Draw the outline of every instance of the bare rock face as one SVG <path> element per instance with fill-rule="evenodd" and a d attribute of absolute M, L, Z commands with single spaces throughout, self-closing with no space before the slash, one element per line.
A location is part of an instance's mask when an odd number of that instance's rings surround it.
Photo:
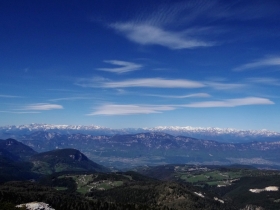
<path fill-rule="evenodd" d="M 52 208 L 49 206 L 50 205 L 42 202 L 32 202 L 30 203 L 22 204 L 15 206 L 18 207 L 24 207 L 24 206 L 29 210 L 56 210 Z"/>

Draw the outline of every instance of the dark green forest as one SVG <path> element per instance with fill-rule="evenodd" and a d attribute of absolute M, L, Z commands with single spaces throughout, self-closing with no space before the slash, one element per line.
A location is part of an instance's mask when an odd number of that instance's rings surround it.
<path fill-rule="evenodd" d="M 134 167 L 133 171 L 120 172 L 114 172 L 109 169 L 90 160 L 78 150 L 72 149 L 61 149 L 38 154 L 27 146 L 14 140 L 9 139 L 0 141 L 0 209 L 7 210 L 19 209 L 14 206 L 35 201 L 47 203 L 56 210 L 106 210 L 110 209 L 131 210 L 203 210 L 231 210 L 249 208 L 253 206 L 271 210 L 280 210 L 280 191 L 262 191 L 258 193 L 252 193 L 249 189 L 263 189 L 269 186 L 280 187 L 280 172 L 276 170 L 262 170 L 249 166 L 235 165 L 229 166 L 172 164 L 155 166 Z"/>

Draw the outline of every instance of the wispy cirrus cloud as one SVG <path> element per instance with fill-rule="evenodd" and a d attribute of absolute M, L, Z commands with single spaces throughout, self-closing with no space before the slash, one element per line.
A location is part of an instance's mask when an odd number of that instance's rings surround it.
<path fill-rule="evenodd" d="M 68 89 L 63 89 L 59 88 L 61 89 L 55 89 L 52 88 L 48 89 L 45 90 L 52 91 L 58 92 L 56 91 L 61 92 L 78 92 L 76 90 Z"/>
<path fill-rule="evenodd" d="M 263 58 L 259 60 L 249 63 L 242 65 L 233 69 L 235 71 L 242 71 L 252 69 L 264 67 L 275 66 L 279 66 L 280 68 L 280 56 L 272 56 L 264 58 Z"/>
<path fill-rule="evenodd" d="M 0 95 L 0 98 L 23 98 L 21 96 L 9 95 Z"/>
<path fill-rule="evenodd" d="M 280 86 L 280 80 L 278 79 L 266 77 L 259 78 L 255 77 L 256 78 L 249 78 L 247 79 L 249 82 L 254 83 L 268 85 Z"/>
<path fill-rule="evenodd" d="M 174 110 L 175 108 L 171 106 L 161 105 L 137 105 L 131 104 L 127 105 L 110 104 L 104 105 L 103 105 L 97 108 L 96 111 L 93 112 L 87 115 L 127 115 L 146 114 L 160 113 L 163 111 L 167 111 Z"/>
<path fill-rule="evenodd" d="M 41 110 L 40 111 L 48 110 L 63 109 L 63 106 L 61 105 L 56 104 L 42 103 L 37 103 L 35 104 L 31 104 L 24 107 L 23 106 L 23 110 L 39 110 L 37 111 Z"/>
<path fill-rule="evenodd" d="M 35 112 L 30 111 L 24 112 L 10 111 L 0 111 L 2 113 L 18 114 L 37 114 L 41 112 L 39 112 L 33 111 Z"/>
<path fill-rule="evenodd" d="M 241 1 L 231 2 L 196 0 L 197 1 L 163 2 L 157 2 L 156 6 L 152 5 L 144 10 L 136 12 L 134 18 L 124 21 L 118 21 L 108 25 L 112 28 L 131 41 L 143 45 L 159 45 L 173 50 L 180 49 L 191 49 L 201 47 L 209 47 L 224 43 L 225 37 L 229 38 L 231 34 L 238 32 L 239 34 L 244 32 L 244 30 L 240 30 L 240 27 L 231 25 L 232 27 L 228 28 L 227 25 L 232 23 L 232 21 L 243 21 L 256 20 L 262 18 L 273 17 L 277 17 L 279 9 L 279 6 L 271 2 L 258 2 L 254 4 L 250 1 Z M 204 25 L 210 25 L 211 28 L 206 29 Z M 228 36 L 224 36 L 225 33 L 229 33 Z M 223 36 L 218 37 L 221 33 Z M 260 33 L 258 29 L 256 33 Z"/>
<path fill-rule="evenodd" d="M 92 99 L 89 97 L 67 97 L 63 98 L 50 99 L 47 101 L 68 101 L 81 100 Z"/>
<path fill-rule="evenodd" d="M 247 84 L 237 83 L 227 83 L 223 82 L 225 83 L 219 82 L 205 82 L 206 85 L 214 89 L 219 90 L 223 90 L 238 89 L 243 88 L 247 86 Z"/>
<path fill-rule="evenodd" d="M 138 70 L 142 68 L 142 65 L 131 62 L 124 61 L 118 60 L 106 60 L 103 62 L 118 66 L 120 66 L 121 67 L 109 68 L 97 68 L 97 70 L 105 71 L 114 73 L 118 73 L 118 74 L 127 72 L 134 71 Z"/>
<path fill-rule="evenodd" d="M 173 50 L 180 49 L 189 49 L 201 47 L 208 47 L 216 45 L 214 42 L 210 42 L 201 40 L 193 35 L 191 36 L 187 31 L 179 32 L 175 32 L 166 30 L 157 26 L 150 25 L 146 23 L 138 23 L 118 23 L 112 24 L 109 26 L 122 34 L 128 39 L 139 44 L 144 45 L 158 45 L 166 47 Z M 193 34 L 194 29 L 192 29 Z"/>
<path fill-rule="evenodd" d="M 230 99 L 215 101 L 208 101 L 193 103 L 187 104 L 183 106 L 186 107 L 201 108 L 222 107 L 234 107 L 239 106 L 258 105 L 269 105 L 274 104 L 274 102 L 266 98 L 252 97 L 248 97 L 244 98 Z"/>
<path fill-rule="evenodd" d="M 86 87 L 92 87 L 113 88 L 125 88 L 134 87 L 165 88 L 200 88 L 205 86 L 203 83 L 195 81 L 189 80 L 179 79 L 175 79 L 153 78 L 143 78 L 131 79 L 119 81 L 112 81 L 105 79 L 98 79 L 94 78 L 90 79 L 83 78 L 78 80 L 75 84 L 79 86 Z"/>
<path fill-rule="evenodd" d="M 208 101 L 179 105 L 171 104 L 173 105 L 153 105 L 125 104 L 127 105 L 121 104 L 108 104 L 102 105 L 96 108 L 92 113 L 88 114 L 89 116 L 94 115 L 127 115 L 148 114 L 161 113 L 165 111 L 171 111 L 180 108 L 211 108 L 220 107 L 218 108 L 225 107 L 233 107 L 255 105 L 271 105 L 275 103 L 267 98 L 251 97 L 247 97 L 243 98 L 228 99 L 215 101 Z"/>
<path fill-rule="evenodd" d="M 206 93 L 193 93 L 195 94 L 181 95 L 166 95 L 150 94 L 145 94 L 145 96 L 159 97 L 162 98 L 175 98 L 179 99 L 188 98 L 202 98 L 211 97 L 211 95 Z"/>
<path fill-rule="evenodd" d="M 145 78 L 143 79 L 132 79 L 121 81 L 115 81 L 104 82 L 102 85 L 107 88 L 116 88 L 135 87 L 141 87 L 160 88 L 200 88 L 205 86 L 203 83 L 195 81 L 190 80 L 178 79 L 173 79 L 153 78 Z"/>
<path fill-rule="evenodd" d="M 222 90 L 239 89 L 244 88 L 248 86 L 248 84 L 240 83 L 229 83 L 225 82 L 207 81 L 197 81 L 185 79 L 177 79 L 155 78 L 140 78 L 130 79 L 118 81 L 113 81 L 105 78 L 101 78 L 79 78 L 74 84 L 82 87 L 103 88 L 128 88 L 133 87 L 144 88 L 142 87 L 149 88 L 190 88 L 188 89 L 195 88 L 200 88 L 207 87 L 212 88 L 218 90 Z M 185 97 L 194 97 L 197 95 L 191 95 L 189 96 L 182 96 Z"/>
<path fill-rule="evenodd" d="M 82 87 L 93 87 L 91 88 L 102 87 L 104 82 L 110 82 L 110 80 L 106 78 L 102 77 L 94 77 L 90 78 L 78 78 L 74 84 Z"/>

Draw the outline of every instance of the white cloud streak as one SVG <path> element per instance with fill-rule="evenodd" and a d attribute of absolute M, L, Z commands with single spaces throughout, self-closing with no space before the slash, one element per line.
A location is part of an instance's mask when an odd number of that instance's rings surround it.
<path fill-rule="evenodd" d="M 74 100 L 72 101 L 77 100 L 81 100 L 92 99 L 89 97 L 65 97 L 67 98 L 62 98 L 50 99 L 47 101 L 69 101 Z"/>
<path fill-rule="evenodd" d="M 44 110 L 48 110 L 63 109 L 63 106 L 61 105 L 56 104 L 42 103 L 35 103 L 37 104 L 32 104 L 28 105 L 23 108 L 25 110 L 39 110 L 43 111 Z"/>
<path fill-rule="evenodd" d="M 105 82 L 103 83 L 103 87 L 110 88 L 116 88 L 135 87 L 141 87 L 160 88 L 200 88 L 205 86 L 203 83 L 195 81 L 179 79 L 173 79 L 151 78 L 147 78 L 143 79 L 133 79 L 115 82 Z"/>
<path fill-rule="evenodd" d="M 83 87 L 90 87 L 94 88 L 98 87 L 99 88 L 103 86 L 103 82 L 104 83 L 109 81 L 111 81 L 103 77 L 95 77 L 91 78 L 81 78 L 77 79 L 77 81 L 73 84 Z"/>
<path fill-rule="evenodd" d="M 240 71 L 252 69 L 264 67 L 275 66 L 280 66 L 280 56 L 275 56 L 273 57 L 269 57 L 261 59 L 257 61 L 245 64 L 233 69 L 235 71 Z"/>
<path fill-rule="evenodd" d="M 204 82 L 190 80 L 184 79 L 176 79 L 154 78 L 140 78 L 130 79 L 119 81 L 111 81 L 107 79 L 103 78 L 90 78 L 92 79 L 84 78 L 79 78 L 75 84 L 82 87 L 103 88 L 128 88 L 132 87 L 161 88 L 187 88 L 189 89 L 194 88 L 198 88 L 209 87 L 218 90 L 222 90 L 239 89 L 244 88 L 249 85 L 238 83 L 226 83 L 206 81 Z M 187 95 L 183 97 L 196 97 L 196 95 Z M 206 96 L 199 95 L 198 94 L 198 98 L 199 96 L 205 97 Z"/>
<path fill-rule="evenodd" d="M 278 79 L 272 78 L 270 78 L 266 77 L 268 78 L 262 77 L 264 78 L 249 78 L 248 81 L 252 83 L 262 84 L 265 85 L 269 85 L 280 86 L 280 81 Z"/>
<path fill-rule="evenodd" d="M 177 99 L 190 98 L 203 98 L 210 97 L 212 96 L 206 93 L 194 93 L 196 94 L 183 95 L 179 96 L 181 95 L 166 95 L 150 94 L 145 94 L 145 96 L 159 97 L 162 98 L 173 98 Z"/>
<path fill-rule="evenodd" d="M 209 47 L 215 45 L 214 43 L 199 40 L 186 35 L 186 32 L 175 32 L 167 31 L 161 28 L 154 26 L 146 24 L 128 23 L 117 23 L 110 26 L 122 34 L 128 39 L 139 44 L 144 45 L 158 45 L 166 47 L 174 50 L 179 49 L 190 49 L 200 47 Z"/>
<path fill-rule="evenodd" d="M 186 104 L 182 105 L 140 105 L 130 104 L 126 105 L 118 104 L 106 104 L 99 107 L 93 112 L 87 115 L 95 115 L 127 115 L 148 114 L 161 113 L 165 111 L 169 111 L 174 110 L 178 108 L 199 108 L 232 107 L 242 106 L 255 105 L 271 105 L 275 103 L 270 100 L 265 98 L 251 97 L 247 97 L 245 98 L 228 99 L 217 101 L 207 101 L 195 103 Z"/>
<path fill-rule="evenodd" d="M 33 111 L 29 112 L 21 112 L 7 111 L 0 111 L 1 113 L 5 113 L 18 114 L 37 114 L 42 112 L 35 112 L 37 111 L 31 112 Z"/>
<path fill-rule="evenodd" d="M 122 66 L 118 68 L 98 68 L 97 70 L 105 71 L 114 73 L 118 73 L 118 74 L 127 72 L 139 70 L 141 67 L 142 69 L 142 65 L 130 62 L 117 60 L 106 60 L 103 62 L 119 66 Z"/>
<path fill-rule="evenodd" d="M 221 107 L 233 107 L 251 105 L 270 105 L 275 103 L 270 100 L 265 98 L 251 97 L 247 97 L 245 98 L 229 99 L 217 101 L 207 101 L 195 103 L 184 105 L 184 107 L 202 108 Z"/>
<path fill-rule="evenodd" d="M 0 95 L 0 98 L 23 98 L 19 96 L 9 95 Z"/>
<path fill-rule="evenodd" d="M 205 84 L 208 86 L 213 88 L 217 90 L 222 90 L 237 89 L 243 88 L 247 86 L 246 84 L 232 83 L 228 83 L 212 82 L 206 82 Z"/>
<path fill-rule="evenodd" d="M 108 104 L 110 105 L 105 105 L 101 106 L 95 111 L 87 115 L 127 115 L 146 114 L 160 113 L 163 111 L 167 111 L 174 110 L 175 108 L 171 106 L 161 105 L 124 105 Z"/>

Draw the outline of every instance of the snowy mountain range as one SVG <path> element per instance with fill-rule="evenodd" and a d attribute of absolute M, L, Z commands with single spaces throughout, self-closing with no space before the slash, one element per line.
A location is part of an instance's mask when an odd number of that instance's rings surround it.
<path fill-rule="evenodd" d="M 110 136 L 118 134 L 133 134 L 147 132 L 161 132 L 177 136 L 186 136 L 196 138 L 212 140 L 223 142 L 238 142 L 261 141 L 274 141 L 280 139 L 280 133 L 272 131 L 264 130 L 240 130 L 229 128 L 224 129 L 220 128 L 206 127 L 208 128 L 185 126 L 187 127 L 171 126 L 162 126 L 151 128 L 131 128 L 115 129 L 104 127 L 92 125 L 63 125 L 41 124 L 34 124 L 21 125 L 17 126 L 14 125 L 10 126 L 0 126 L 0 138 L 17 138 L 23 135 L 27 135 L 36 132 L 40 131 L 55 132 L 61 134 L 75 134 L 77 133 L 93 135 L 106 135 Z"/>
<path fill-rule="evenodd" d="M 17 126 L 13 125 L 9 126 L 0 126 L 0 138 L 17 138 L 23 135 L 28 135 L 35 132 L 42 131 L 53 132 L 61 134 L 75 134 L 77 133 L 93 135 L 106 135 L 110 136 L 118 134 L 132 134 L 148 132 L 161 132 L 177 136 L 186 136 L 190 137 L 203 139 L 214 140 L 222 142 L 238 142 L 261 141 L 271 141 L 280 140 L 280 133 L 266 130 L 240 130 L 229 128 L 224 129 L 220 128 L 206 127 L 208 128 L 185 126 L 187 127 L 171 126 L 162 126 L 151 128 L 132 128 L 114 129 L 92 125 L 85 126 L 83 125 L 64 125 L 42 124 L 30 124 L 26 125 L 21 125 Z"/>
<path fill-rule="evenodd" d="M 162 132 L 173 135 L 178 136 L 186 136 L 196 138 L 206 139 L 219 141 L 224 142 L 237 142 L 260 141 L 274 141 L 280 139 L 280 133 L 272 131 L 264 130 L 240 130 L 229 128 L 224 129 L 220 128 L 206 127 L 208 128 L 185 126 L 187 127 L 171 126 L 162 126 L 151 128 L 134 128 L 112 129 L 110 128 L 92 125 L 63 125 L 41 124 L 34 124 L 21 125 L 17 126 L 14 125 L 10 126 L 4 126 L 0 127 L 0 138 L 16 138 L 23 135 L 27 135 L 36 132 L 41 131 L 54 132 L 62 134 L 72 134 L 79 133 L 93 135 L 106 135 L 110 136 L 118 134 L 133 134 L 147 132 Z"/>

